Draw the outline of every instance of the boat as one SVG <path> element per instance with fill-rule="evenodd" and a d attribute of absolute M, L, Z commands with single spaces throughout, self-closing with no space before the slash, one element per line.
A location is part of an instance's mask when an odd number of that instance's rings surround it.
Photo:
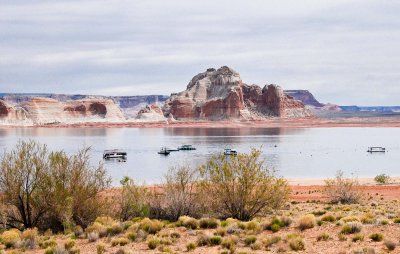
<path fill-rule="evenodd" d="M 170 153 L 170 152 L 166 147 L 162 147 L 164 148 L 161 148 L 159 152 L 158 153 L 158 154 L 165 155 L 169 155 Z"/>
<path fill-rule="evenodd" d="M 368 147 L 368 148 L 367 152 L 371 153 L 380 152 L 384 152 L 382 153 L 386 152 L 386 148 L 382 147 Z"/>
<path fill-rule="evenodd" d="M 179 147 L 178 146 L 178 150 L 196 150 L 196 148 L 191 145 L 183 145 Z"/>
<path fill-rule="evenodd" d="M 114 150 L 105 150 L 103 153 L 103 159 L 126 159 L 127 157 L 127 153 L 125 151 L 116 149 L 112 149 Z"/>
<path fill-rule="evenodd" d="M 167 148 L 165 149 L 169 152 L 174 152 L 179 151 L 179 149 Z"/>
<path fill-rule="evenodd" d="M 228 149 L 230 148 L 224 150 L 224 155 L 237 155 L 237 151 L 234 149 Z"/>

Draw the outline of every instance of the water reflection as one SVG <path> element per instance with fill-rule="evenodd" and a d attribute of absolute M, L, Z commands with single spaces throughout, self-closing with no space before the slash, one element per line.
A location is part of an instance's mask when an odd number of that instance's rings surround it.
<path fill-rule="evenodd" d="M 287 135 L 291 135 L 298 134 L 305 131 L 303 129 L 287 128 L 167 128 L 163 129 L 164 135 L 179 136 L 270 136 Z"/>

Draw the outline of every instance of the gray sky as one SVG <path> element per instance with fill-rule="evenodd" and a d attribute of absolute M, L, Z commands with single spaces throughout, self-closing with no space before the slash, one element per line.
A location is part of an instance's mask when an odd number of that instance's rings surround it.
<path fill-rule="evenodd" d="M 203 0 L 199 1 L 181 0 L 103 0 L 70 0 L 62 1 L 0 0 L 0 92 L 32 92 L 100 94 L 107 95 L 167 94 L 184 90 L 188 82 L 194 75 L 211 67 L 230 66 L 239 72 L 246 83 L 263 85 L 269 83 L 279 84 L 285 89 L 309 89 L 320 101 L 348 105 L 400 105 L 400 17 L 400 1 L 339 1 L 271 1 L 259 0 L 233 1 Z"/>

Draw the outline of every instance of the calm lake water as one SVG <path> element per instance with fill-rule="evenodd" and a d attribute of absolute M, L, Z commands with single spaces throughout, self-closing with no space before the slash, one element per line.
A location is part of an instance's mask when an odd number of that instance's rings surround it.
<path fill-rule="evenodd" d="M 0 154 L 6 149 L 11 149 L 20 139 L 25 140 L 32 139 L 47 144 L 50 149 L 64 150 L 68 153 L 72 153 L 86 146 L 92 146 L 91 156 L 93 164 L 101 161 L 103 150 L 117 148 L 126 150 L 128 154 L 127 162 L 104 162 L 115 186 L 125 174 L 135 179 L 139 182 L 152 183 L 161 182 L 164 174 L 171 166 L 185 163 L 195 166 L 202 164 L 212 155 L 223 151 L 224 148 L 234 148 L 241 152 L 249 152 L 251 147 L 262 148 L 267 164 L 281 175 L 290 178 L 324 178 L 334 176 L 337 170 L 342 170 L 349 174 L 354 174 L 360 177 L 373 177 L 382 172 L 392 176 L 400 176 L 400 128 L 247 128 L 151 128 L 147 129 L 127 128 L 15 128 L 11 129 L 0 129 Z M 168 157 L 157 154 L 158 150 L 163 146 L 175 148 L 183 144 L 191 144 L 197 147 L 197 151 L 188 151 L 172 152 Z M 370 154 L 366 152 L 368 146 L 384 146 L 388 151 L 384 154 Z"/>

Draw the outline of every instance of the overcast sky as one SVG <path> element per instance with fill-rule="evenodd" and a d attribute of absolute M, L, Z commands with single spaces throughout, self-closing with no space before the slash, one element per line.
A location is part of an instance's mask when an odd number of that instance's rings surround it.
<path fill-rule="evenodd" d="M 259 0 L 233 1 L 203 0 L 199 1 L 179 0 L 103 0 L 68 0 L 64 1 L 0 0 L 0 92 L 46 92 L 51 93 L 121 95 L 166 94 L 183 90 L 194 75 L 211 67 L 229 66 L 238 71 L 246 83 L 263 85 L 269 83 L 279 84 L 285 89 L 309 89 L 320 101 L 346 105 L 400 105 L 400 1 L 368 0 L 352 1 L 296 1 L 273 1 Z"/>

